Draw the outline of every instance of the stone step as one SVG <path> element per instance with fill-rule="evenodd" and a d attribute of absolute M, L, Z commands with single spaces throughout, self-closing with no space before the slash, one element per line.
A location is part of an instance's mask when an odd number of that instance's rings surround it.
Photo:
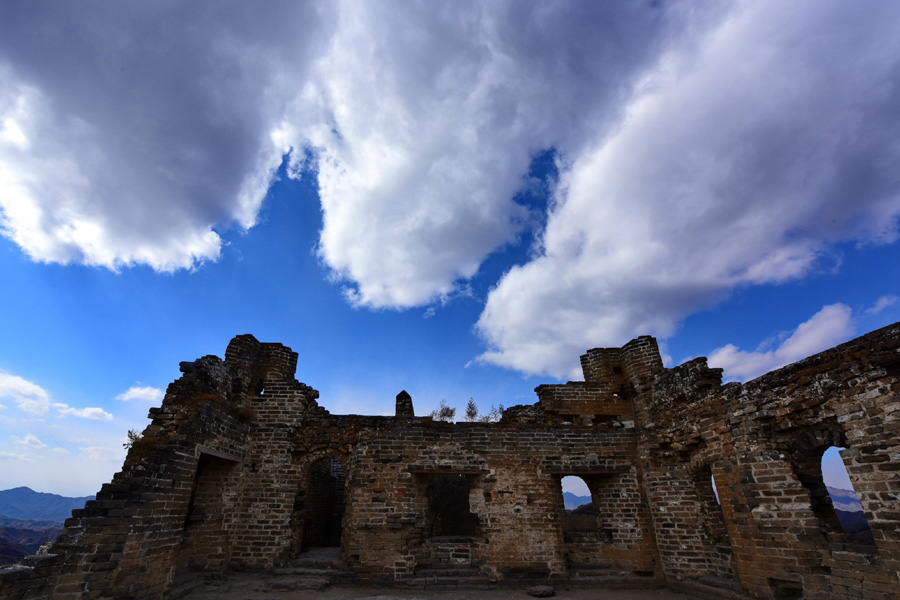
<path fill-rule="evenodd" d="M 434 565 L 426 567 L 417 568 L 413 577 L 404 583 L 408 586 L 424 589 L 438 590 L 461 589 L 486 589 L 492 586 L 487 576 L 477 568 L 469 566 Z"/>
<path fill-rule="evenodd" d="M 721 587 L 717 585 L 712 585 L 698 581 L 676 583 L 670 586 L 675 591 L 683 592 L 708 600 L 750 600 L 750 597 L 743 593 L 727 587 Z"/>
<path fill-rule="evenodd" d="M 271 573 L 275 575 L 289 575 L 312 576 L 326 576 L 340 571 L 334 567 L 328 568 L 300 566 L 295 566 L 293 567 L 284 567 L 272 568 Z"/>
<path fill-rule="evenodd" d="M 598 576 L 595 577 L 570 578 L 564 581 L 567 586 L 574 588 L 585 588 L 602 587 L 612 589 L 661 588 L 665 587 L 664 581 L 660 580 L 637 576 Z"/>
<path fill-rule="evenodd" d="M 564 580 L 567 585 L 574 588 L 605 587 L 612 589 L 647 588 L 664 587 L 664 581 L 651 572 L 637 572 L 606 568 L 593 568 L 589 569 L 578 569 L 570 571 Z"/>
<path fill-rule="evenodd" d="M 297 568 L 319 569 L 328 570 L 339 570 L 343 568 L 343 564 L 341 560 L 327 559 L 310 558 L 308 559 L 296 559 L 290 563 L 290 566 Z"/>
<path fill-rule="evenodd" d="M 487 577 L 481 576 L 479 577 L 414 577 L 405 581 L 404 584 L 408 587 L 412 587 L 417 589 L 430 590 L 474 589 L 490 589 L 497 586 L 491 583 Z"/>
<path fill-rule="evenodd" d="M 483 576 L 482 572 L 477 568 L 473 567 L 426 567 L 416 569 L 415 575 L 420 576 L 454 577 L 465 576 Z"/>
<path fill-rule="evenodd" d="M 617 577 L 627 577 L 636 578 L 644 580 L 652 580 L 657 576 L 652 572 L 638 572 L 626 570 L 609 568 L 592 568 L 588 569 L 573 569 L 568 571 L 568 579 L 587 579 Z"/>

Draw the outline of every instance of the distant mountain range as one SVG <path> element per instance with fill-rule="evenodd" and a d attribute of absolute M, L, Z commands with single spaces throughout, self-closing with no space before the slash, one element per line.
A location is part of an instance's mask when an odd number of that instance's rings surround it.
<path fill-rule="evenodd" d="M 12 489 L 0 491 L 0 565 L 14 564 L 24 557 L 35 553 L 43 543 L 55 540 L 59 536 L 65 520 L 70 517 L 73 509 L 82 508 L 88 500 L 93 500 L 94 496 L 75 498 L 66 497 L 54 494 L 36 492 L 25 486 Z"/>
<path fill-rule="evenodd" d="M 847 512 L 862 512 L 863 510 L 860 502 L 854 491 L 831 487 L 826 487 L 831 497 L 834 509 Z"/>
<path fill-rule="evenodd" d="M 43 543 L 55 540 L 62 530 L 62 523 L 55 521 L 26 520 L 12 519 L 0 516 L 0 565 L 14 564 L 24 557 L 35 553 Z"/>
<path fill-rule="evenodd" d="M 563 495 L 565 507 L 566 510 L 573 510 L 585 504 L 591 503 L 591 496 L 578 496 L 569 492 L 564 492 Z"/>
<path fill-rule="evenodd" d="M 0 492 L 0 515 L 13 519 L 32 520 L 44 520 L 62 522 L 69 518 L 73 509 L 82 508 L 88 500 L 93 500 L 94 496 L 71 498 L 49 493 L 36 492 L 27 487 L 18 487 Z"/>

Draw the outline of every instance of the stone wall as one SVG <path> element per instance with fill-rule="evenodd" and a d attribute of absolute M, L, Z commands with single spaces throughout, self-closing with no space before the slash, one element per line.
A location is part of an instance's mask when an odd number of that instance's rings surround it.
<path fill-rule="evenodd" d="M 887 599 L 897 597 L 900 541 L 900 376 L 900 327 L 896 324 L 744 384 L 720 385 L 721 373 L 701 359 L 655 374 L 637 401 L 646 407 L 646 420 L 636 423 L 641 432 L 641 461 L 645 467 L 664 572 L 670 582 L 708 581 L 709 576 L 730 580 L 752 596 L 762 598 L 858 598 Z M 875 547 L 849 543 L 837 522 L 821 474 L 821 454 L 831 446 L 845 447 L 841 454 L 875 537 Z M 715 477 L 726 531 L 706 520 L 698 524 L 696 516 L 711 513 L 709 495 L 703 500 L 706 473 Z"/>
<path fill-rule="evenodd" d="M 900 325 L 894 325 L 741 385 L 721 383 L 721 373 L 699 358 L 672 369 L 664 368 L 654 339 L 642 336 L 620 348 L 590 350 L 581 358 L 586 381 L 537 387 L 537 404 L 509 408 L 499 423 L 445 423 L 414 415 L 412 398 L 403 391 L 397 398 L 396 417 L 332 415 L 317 404 L 318 392 L 294 379 L 298 355 L 280 344 L 265 344 L 245 334 L 231 341 L 223 359 L 208 356 L 182 365 L 183 376 L 169 386 L 163 405 L 150 411 L 151 423 L 131 449 L 123 467 L 85 508 L 74 512 L 58 541 L 42 556 L 30 557 L 23 566 L 0 572 L 0 598 L 163 598 L 191 573 L 237 569 L 268 569 L 294 559 L 312 545 L 339 545 L 343 561 L 359 578 L 391 584 L 415 579 L 422 571 L 452 564 L 474 570 L 498 585 L 521 580 L 591 578 L 596 583 L 664 584 L 713 597 L 894 599 L 900 580 L 900 447 L 897 418 L 900 413 Z M 875 545 L 861 545 L 843 533 L 821 479 L 821 452 L 838 445 L 873 531 Z M 567 526 L 560 482 L 567 475 L 579 475 L 589 487 L 596 516 L 577 532 Z M 436 500 L 435 486 L 446 486 L 441 493 L 460 505 L 447 508 Z"/>

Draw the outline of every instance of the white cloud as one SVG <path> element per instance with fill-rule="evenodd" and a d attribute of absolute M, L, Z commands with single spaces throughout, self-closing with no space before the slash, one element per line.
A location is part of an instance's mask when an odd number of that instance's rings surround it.
<path fill-rule="evenodd" d="M 842 303 L 825 306 L 808 320 L 801 324 L 776 349 L 765 351 L 744 351 L 731 344 L 718 348 L 710 353 L 708 362 L 711 367 L 723 368 L 725 377 L 734 380 L 749 380 L 767 372 L 824 350 L 850 339 L 855 333 L 851 309 Z"/>
<path fill-rule="evenodd" d="M 14 468 L 0 468 L 0 490 L 20 486 L 27 486 L 37 491 L 55 493 L 70 496 L 84 496 L 96 493 L 104 482 L 110 481 L 114 473 L 120 469 L 124 458 L 124 450 L 121 446 L 119 433 L 105 432 L 97 429 L 94 433 L 93 443 L 84 444 L 85 450 L 71 452 L 63 448 L 57 447 L 48 452 L 31 456 L 0 450 L 0 460 L 23 461 L 23 466 Z"/>
<path fill-rule="evenodd" d="M 571 153 L 536 259 L 507 273 L 490 295 L 477 327 L 490 348 L 481 360 L 530 372 L 572 375 L 580 352 L 595 345 L 619 345 L 638 334 L 671 336 L 681 318 L 724 297 L 734 286 L 788 281 L 808 273 L 827 244 L 845 238 L 888 243 L 896 238 L 900 210 L 899 147 L 900 57 L 900 11 L 895 4 L 867 3 L 864 7 L 838 2 L 748 2 L 736 6 L 729 18 L 687 47 L 674 46 L 646 76 L 617 132 L 584 152 Z"/>
<path fill-rule="evenodd" d="M 324 222 L 319 247 L 322 258 L 346 284 L 349 299 L 371 307 L 409 307 L 451 294 L 458 280 L 472 277 L 487 254 L 508 241 L 529 221 L 528 211 L 512 202 L 534 152 L 563 142 L 574 147 L 613 125 L 619 101 L 666 41 L 683 27 L 698 28 L 705 17 L 699 9 L 576 3 L 549 5 L 457 3 L 439 10 L 428 4 L 347 2 L 283 3 L 264 12 L 237 5 L 218 11 L 195 3 L 167 15 L 164 4 L 112 11 L 59 6 L 51 19 L 30 4 L 9 8 L 0 23 L 0 111 L 10 142 L 0 150 L 0 226 L 35 260 L 95 264 L 113 268 L 146 263 L 160 270 L 182 269 L 220 256 L 219 231 L 233 223 L 251 227 L 274 170 L 288 149 L 316 149 Z M 147 20 L 166 20 L 170 28 L 146 27 Z"/>
<path fill-rule="evenodd" d="M 222 242 L 217 231 L 235 225 L 252 227 L 272 174 L 286 148 L 274 145 L 271 135 L 306 71 L 330 30 L 327 4 L 285 2 L 264 11 L 237 2 L 226 8 L 211 4 L 167 5 L 124 5 L 111 10 L 99 4 L 54 7 L 52 16 L 35 4 L 3 7 L 0 23 L 0 230 L 36 261 L 99 265 L 114 269 L 142 263 L 162 271 L 191 267 L 219 256 Z"/>
<path fill-rule="evenodd" d="M 149 386 L 133 386 L 121 394 L 117 395 L 114 399 L 126 402 L 134 400 L 155 404 L 160 403 L 164 397 L 164 391 L 160 389 Z"/>
<path fill-rule="evenodd" d="M 102 421 L 112 421 L 113 415 L 98 407 L 88 407 L 77 409 L 64 404 L 53 404 L 58 410 L 59 415 L 69 416 Z"/>
<path fill-rule="evenodd" d="M 83 457 L 90 461 L 105 462 L 112 462 L 117 463 L 122 461 L 124 453 L 122 448 L 102 446 L 84 446 L 79 448 Z"/>
<path fill-rule="evenodd" d="M 431 4 L 403 5 L 402 10 L 385 10 L 381 4 L 349 3 L 342 10 L 331 52 L 320 62 L 314 89 L 323 100 L 321 126 L 309 130 L 310 141 L 319 152 L 318 174 L 324 219 L 319 248 L 322 260 L 350 285 L 346 293 L 352 302 L 372 307 L 410 307 L 446 297 L 464 280 L 473 276 L 488 253 L 510 241 L 530 222 L 529 212 L 511 199 L 524 184 L 530 161 L 535 152 L 554 146 L 580 148 L 590 137 L 608 131 L 619 101 L 670 34 L 695 16 L 689 12 L 599 3 L 524 4 L 519 3 L 455 4 L 455 9 L 436 11 Z"/>
<path fill-rule="evenodd" d="M 28 433 L 22 439 L 16 436 L 12 436 L 13 442 L 17 444 L 26 446 L 37 449 L 42 449 L 48 447 L 44 443 L 39 440 L 34 434 Z"/>
<path fill-rule="evenodd" d="M 50 18 L 33 2 L 0 8 L 0 230 L 36 261 L 95 264 L 114 269 L 142 263 L 165 272 L 218 258 L 223 229 L 252 226 L 274 170 L 292 147 L 293 173 L 298 174 L 304 148 L 314 152 L 324 217 L 318 248 L 321 259 L 345 285 L 349 301 L 366 307 L 405 308 L 446 298 L 465 285 L 488 255 L 543 220 L 513 201 L 534 155 L 551 147 L 559 151 L 562 173 L 534 259 L 509 271 L 491 292 L 477 328 L 488 347 L 481 360 L 530 372 L 570 375 L 585 347 L 620 344 L 636 334 L 672 335 L 681 318 L 724 297 L 734 286 L 791 280 L 807 274 L 822 251 L 835 241 L 890 242 L 897 239 L 900 81 L 900 7 L 891 1 L 856 4 L 830 0 L 679 3 L 455 2 L 437 9 L 431 4 L 347 2 L 287 3 L 261 11 L 250 5 L 125 4 L 115 10 L 62 3 Z"/>
<path fill-rule="evenodd" d="M 894 295 L 887 295 L 879 298 L 873 306 L 865 310 L 865 314 L 872 315 L 878 314 L 887 308 L 896 304 L 900 299 Z"/>
<path fill-rule="evenodd" d="M 15 402 L 19 410 L 31 416 L 45 416 L 50 408 L 50 397 L 46 390 L 34 383 L 20 377 L 6 373 L 0 372 L 0 397 L 10 399 Z"/>

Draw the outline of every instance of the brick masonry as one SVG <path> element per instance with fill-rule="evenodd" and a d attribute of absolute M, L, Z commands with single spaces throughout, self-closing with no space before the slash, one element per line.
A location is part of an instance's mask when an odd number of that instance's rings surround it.
<path fill-rule="evenodd" d="M 644 582 L 718 598 L 897 598 L 900 578 L 900 324 L 896 324 L 746 383 L 721 385 L 721 373 L 699 358 L 672 369 L 664 369 L 654 338 L 641 337 L 619 348 L 589 350 L 582 358 L 585 381 L 537 387 L 537 404 L 510 407 L 498 423 L 445 423 L 414 415 L 412 397 L 401 391 L 395 417 L 332 415 L 317 404 L 318 392 L 294 379 L 298 356 L 288 348 L 243 335 L 231 340 L 223 360 L 212 355 L 181 365 L 183 376 L 169 386 L 161 407 L 150 410 L 152 421 L 131 449 L 123 467 L 84 509 L 74 511 L 58 541 L 46 552 L 0 573 L 0 598 L 166 598 L 178 580 L 193 571 L 266 570 L 291 561 L 311 546 L 339 545 L 342 560 L 359 579 L 392 584 L 413 581 L 424 570 L 450 566 L 476 572 L 495 584 L 526 580 L 571 581 L 588 573 L 595 582 Z M 873 532 L 875 546 L 855 544 L 842 532 L 821 478 L 821 452 L 838 445 Z M 573 518 L 564 511 L 560 482 L 567 475 L 580 475 L 590 488 L 595 516 Z M 453 497 L 454 513 L 440 507 Z"/>

